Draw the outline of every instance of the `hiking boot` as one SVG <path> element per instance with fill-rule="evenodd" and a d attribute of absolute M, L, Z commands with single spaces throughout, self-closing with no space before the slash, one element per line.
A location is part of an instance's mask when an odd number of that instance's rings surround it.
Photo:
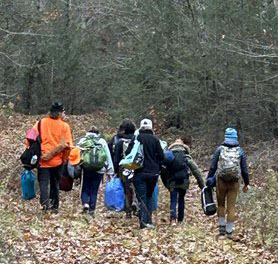
<path fill-rule="evenodd" d="M 50 212 L 54 214 L 58 214 L 59 212 L 59 211 L 58 207 L 54 206 L 53 206 L 49 209 L 50 211 Z"/>
<path fill-rule="evenodd" d="M 88 212 L 89 216 L 90 215 L 93 219 L 95 215 L 95 211 L 93 209 L 89 209 Z"/>
<path fill-rule="evenodd" d="M 49 210 L 51 210 L 51 212 L 58 212 L 58 210 L 59 206 L 57 204 L 51 203 L 51 207 L 50 205 Z"/>
<path fill-rule="evenodd" d="M 177 219 L 178 223 L 183 222 L 184 218 L 185 217 L 180 217 L 180 215 Z"/>
<path fill-rule="evenodd" d="M 233 232 L 226 232 L 226 235 L 228 239 L 232 240 L 233 238 Z"/>
<path fill-rule="evenodd" d="M 140 229 L 142 229 L 146 228 L 146 225 L 142 223 L 140 223 Z"/>
<path fill-rule="evenodd" d="M 52 209 L 51 212 L 51 213 L 56 214 L 60 213 L 59 212 L 59 209 L 57 207 L 56 209 Z"/>
<path fill-rule="evenodd" d="M 225 226 L 221 226 L 220 224 L 219 229 L 219 234 L 220 236 L 224 236 L 226 233 L 226 227 Z"/>

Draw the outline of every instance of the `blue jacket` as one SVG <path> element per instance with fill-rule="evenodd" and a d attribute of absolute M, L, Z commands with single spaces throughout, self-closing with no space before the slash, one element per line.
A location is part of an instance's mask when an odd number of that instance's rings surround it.
<path fill-rule="evenodd" d="M 221 146 L 224 146 L 232 148 L 233 147 L 237 147 L 240 145 L 236 144 L 230 144 L 224 143 L 220 146 L 218 146 L 214 154 L 212 159 L 210 169 L 207 178 L 209 178 L 214 177 L 217 170 L 217 167 L 220 153 L 221 149 Z M 245 152 L 240 148 L 240 164 L 242 177 L 245 185 L 248 185 L 249 183 L 249 178 L 248 169 L 247 165 Z"/>

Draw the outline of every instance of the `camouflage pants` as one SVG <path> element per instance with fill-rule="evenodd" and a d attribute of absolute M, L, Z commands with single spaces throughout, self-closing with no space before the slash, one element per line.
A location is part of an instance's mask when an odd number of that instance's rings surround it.
<path fill-rule="evenodd" d="M 128 178 L 123 175 L 122 176 L 122 171 L 120 171 L 120 178 L 122 182 L 124 188 L 125 196 L 125 210 L 126 212 L 130 212 L 132 211 L 132 207 L 133 199 L 134 194 L 132 186 L 132 180 L 126 179 Z"/>

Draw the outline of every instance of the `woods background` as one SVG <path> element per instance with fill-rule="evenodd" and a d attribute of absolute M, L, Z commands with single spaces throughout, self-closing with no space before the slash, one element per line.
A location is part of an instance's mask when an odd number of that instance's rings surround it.
<path fill-rule="evenodd" d="M 278 50 L 277 46 L 278 28 L 278 2 L 262 0 L 205 1 L 201 0 L 127 0 L 123 1 L 107 0 L 2 0 L 0 4 L 0 96 L 2 105 L 12 101 L 17 111 L 29 114 L 41 114 L 47 111 L 51 102 L 55 100 L 63 100 L 69 114 L 83 114 L 101 110 L 109 112 L 116 124 L 124 117 L 130 117 L 136 120 L 154 114 L 163 122 L 166 129 L 178 129 L 197 135 L 209 134 L 211 139 L 216 141 L 223 137 L 223 131 L 226 126 L 234 126 L 240 131 L 241 141 L 247 143 L 256 140 L 278 138 Z"/>
<path fill-rule="evenodd" d="M 140 0 L 0 0 L 0 7 L 0 233 L 0 263 L 132 263 L 176 263 L 277 263 L 278 230 L 278 166 L 278 0 Z M 20 198 L 20 174 L 22 170 L 19 158 L 24 149 L 23 141 L 25 133 L 48 110 L 51 103 L 58 100 L 64 102 L 74 138 L 80 137 L 93 122 L 104 132 L 106 139 L 113 134 L 123 118 L 131 118 L 138 124 L 140 119 L 148 117 L 153 120 L 161 138 L 171 142 L 177 132 L 193 135 L 194 141 L 192 154 L 206 175 L 215 145 L 221 143 L 226 126 L 238 128 L 241 144 L 247 152 L 251 186 L 248 194 L 240 194 L 238 203 L 237 242 L 217 240 L 214 235 L 218 232 L 216 218 L 206 218 L 201 209 L 199 191 L 193 181 L 187 194 L 185 227 L 169 227 L 169 193 L 164 187 L 160 189 L 159 207 L 154 221 L 158 229 L 145 236 L 139 233 L 137 219 L 133 218 L 130 225 L 118 214 L 112 218 L 103 205 L 103 188 L 100 197 L 96 217 L 91 224 L 80 216 L 79 188 L 61 196 L 61 214 L 57 216 L 40 214 L 38 198 L 26 202 Z"/>

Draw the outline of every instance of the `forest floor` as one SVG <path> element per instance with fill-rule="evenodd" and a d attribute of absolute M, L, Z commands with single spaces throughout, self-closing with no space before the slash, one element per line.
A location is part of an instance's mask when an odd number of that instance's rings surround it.
<path fill-rule="evenodd" d="M 0 115 L 1 130 L 0 135 L 0 178 L 1 182 L 0 197 L 0 263 L 41 264 L 56 263 L 80 264 L 95 263 L 199 263 L 278 263 L 278 254 L 254 240 L 249 231 L 245 230 L 239 214 L 236 226 L 234 241 L 218 237 L 216 216 L 206 217 L 202 211 L 200 201 L 200 192 L 194 179 L 192 181 L 186 197 L 186 219 L 182 225 L 169 224 L 169 194 L 160 182 L 159 193 L 158 209 L 153 216 L 153 221 L 156 226 L 155 230 L 138 229 L 138 218 L 126 219 L 123 212 L 112 212 L 105 209 L 103 200 L 104 184 L 101 185 L 95 218 L 83 215 L 79 195 L 79 185 L 74 186 L 73 191 L 66 193 L 61 191 L 61 202 L 59 214 L 41 213 L 38 196 L 30 201 L 22 200 L 20 196 L 20 174 L 22 170 L 18 158 L 23 148 L 24 131 L 32 125 L 38 117 L 28 117 L 16 114 L 10 115 Z M 71 117 L 71 122 L 79 125 L 74 127 L 74 136 L 80 136 L 91 122 L 91 117 Z M 108 127 L 109 119 L 105 125 L 101 116 L 95 122 L 102 121 L 103 128 Z M 239 200 L 244 195 L 240 194 Z"/>

